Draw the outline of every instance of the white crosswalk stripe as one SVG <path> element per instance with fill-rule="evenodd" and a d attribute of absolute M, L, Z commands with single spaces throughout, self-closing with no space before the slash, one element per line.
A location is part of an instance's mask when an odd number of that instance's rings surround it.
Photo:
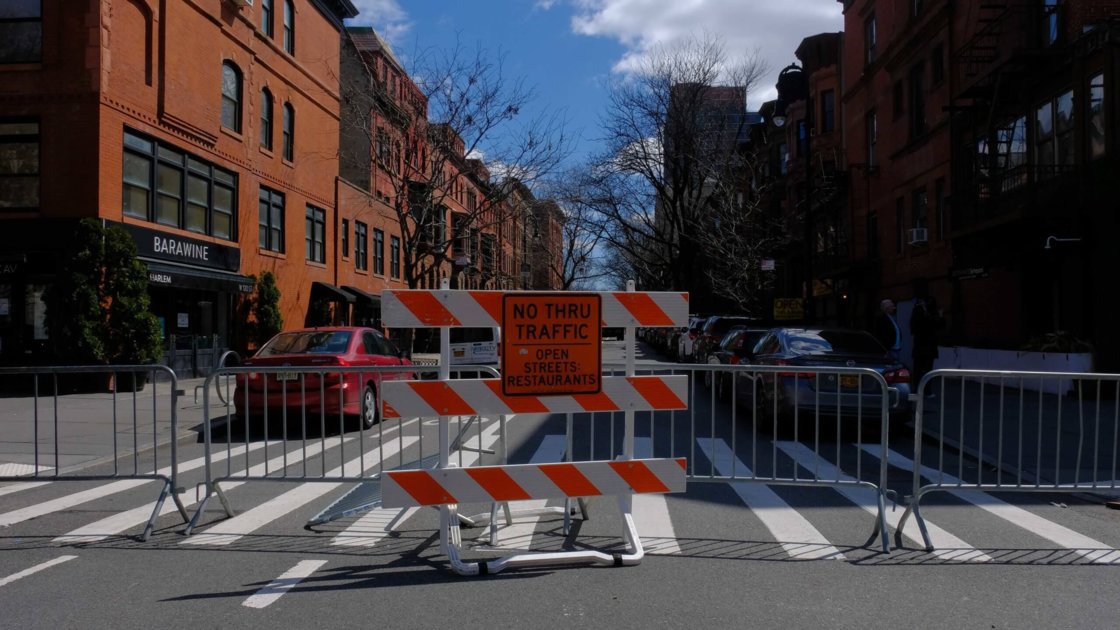
<path fill-rule="evenodd" d="M 0 579 L 0 588 L 46 569 L 69 561 L 77 558 L 79 556 L 71 555 L 64 555 L 53 559 Z"/>
<path fill-rule="evenodd" d="M 204 533 L 194 535 L 181 543 L 187 545 L 228 545 L 341 486 L 344 482 L 306 482 L 266 502 L 208 528 Z M 373 446 L 362 456 L 356 457 L 325 473 L 324 478 L 359 475 L 379 467 L 379 457 L 392 457 L 400 449 L 407 448 L 418 441 L 417 437 L 410 436 L 402 439 L 393 439 L 386 445 Z M 362 469 L 363 462 L 368 465 Z"/>
<path fill-rule="evenodd" d="M 933 555 L 946 560 L 981 562 L 991 561 L 991 557 L 975 548 L 959 538 L 927 520 L 925 525 L 936 548 Z M 813 452 L 807 445 L 797 442 L 778 441 L 776 446 L 807 470 L 815 471 L 821 478 L 854 481 L 853 477 L 845 474 L 834 465 Z M 851 501 L 866 511 L 877 516 L 878 512 L 878 502 L 874 491 L 869 488 L 854 486 L 842 486 L 834 488 Z M 911 518 L 902 534 L 917 546 L 924 546 L 916 522 Z M 889 525 L 897 530 L 904 512 L 887 510 L 886 517 Z"/>
<path fill-rule="evenodd" d="M 269 606 L 302 581 L 326 564 L 327 560 L 304 560 L 299 563 L 244 601 L 242 605 L 247 607 L 260 609 Z"/>
<path fill-rule="evenodd" d="M 638 494 L 633 496 L 632 511 L 644 547 L 647 552 L 660 555 L 670 555 L 681 554 L 681 549 L 671 519 L 666 495 L 660 494 Z M 653 440 L 649 437 L 634 437 L 634 458 L 653 458 Z"/>
<path fill-rule="evenodd" d="M 1098 541 L 1018 507 L 1010 504 L 986 492 L 974 491 L 948 490 L 948 493 L 960 499 L 973 504 L 994 515 L 1034 534 L 1082 556 L 1094 563 L 1105 564 L 1120 564 L 1120 552 Z M 929 479 L 938 479 L 941 484 L 961 484 L 960 480 L 950 475 L 942 473 L 927 466 L 921 466 L 921 474 Z M 914 464 L 913 460 L 891 450 L 888 456 L 888 463 L 893 466 L 913 471 Z M 864 449 L 877 456 L 876 452 L 865 446 Z"/>
<path fill-rule="evenodd" d="M 528 500 L 517 502 L 509 507 L 515 512 L 512 524 L 506 524 L 499 514 L 498 536 L 496 544 L 488 546 L 489 548 L 523 550 L 530 549 L 533 537 L 540 519 L 540 514 L 528 514 L 517 516 L 516 511 L 541 510 L 547 506 L 547 500 Z M 528 462 L 532 464 L 548 463 L 561 461 L 566 448 L 564 435 L 546 435 Z M 490 533 L 489 528 L 485 528 L 478 538 L 489 542 Z"/>
<path fill-rule="evenodd" d="M 812 524 L 768 487 L 760 483 L 750 482 L 737 482 L 729 485 L 758 517 L 791 557 L 799 559 L 844 559 L 844 555 L 823 536 Z M 731 475 L 734 464 L 734 473 L 746 476 L 754 474 L 735 454 L 723 439 L 715 439 L 715 452 L 712 451 L 711 440 L 705 439 L 697 441 L 705 455 L 713 464 L 720 475 Z"/>

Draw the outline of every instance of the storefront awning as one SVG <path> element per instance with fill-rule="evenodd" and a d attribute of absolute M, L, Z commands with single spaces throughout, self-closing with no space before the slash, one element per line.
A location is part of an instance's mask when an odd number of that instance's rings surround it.
<path fill-rule="evenodd" d="M 343 291 L 331 284 L 316 281 L 311 284 L 311 298 L 337 302 L 353 303 L 355 298 L 349 293 Z"/>
<path fill-rule="evenodd" d="M 149 284 L 155 286 L 208 290 L 238 293 L 250 293 L 254 290 L 255 282 L 253 278 L 247 276 L 215 270 L 154 262 L 144 261 L 148 269 Z"/>
<path fill-rule="evenodd" d="M 351 293 L 356 298 L 360 301 L 365 301 L 379 308 L 381 303 L 381 300 L 380 296 L 369 293 L 359 288 L 348 285 L 342 285 L 341 288 L 343 291 Z"/>

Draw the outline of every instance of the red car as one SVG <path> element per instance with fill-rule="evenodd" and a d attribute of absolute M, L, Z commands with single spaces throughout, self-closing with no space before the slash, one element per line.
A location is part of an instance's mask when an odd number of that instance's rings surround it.
<path fill-rule="evenodd" d="M 238 375 L 234 403 L 238 416 L 278 418 L 286 408 L 289 418 L 300 418 L 304 408 L 309 416 L 343 414 L 361 418 L 362 427 L 368 429 L 379 420 L 379 382 L 384 379 L 410 380 L 416 378 L 412 372 L 376 372 L 364 373 L 357 371 L 327 373 L 293 370 L 292 372 L 252 373 Z M 319 327 L 282 332 L 271 339 L 252 357 L 243 362 L 243 366 L 307 368 L 329 366 L 399 366 L 412 364 L 385 336 L 375 329 L 360 327 Z"/>

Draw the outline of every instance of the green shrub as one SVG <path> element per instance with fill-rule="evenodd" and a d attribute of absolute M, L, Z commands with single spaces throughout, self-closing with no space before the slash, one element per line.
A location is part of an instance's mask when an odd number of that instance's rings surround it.
<path fill-rule="evenodd" d="M 282 330 L 283 326 L 283 319 L 279 306 L 281 295 L 274 276 L 270 271 L 264 271 L 256 284 L 256 294 L 253 306 L 253 311 L 255 322 L 253 329 L 253 338 L 258 348 Z"/>

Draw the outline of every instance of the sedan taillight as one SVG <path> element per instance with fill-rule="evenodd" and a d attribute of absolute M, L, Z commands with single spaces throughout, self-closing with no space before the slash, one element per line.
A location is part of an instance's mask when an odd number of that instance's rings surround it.
<path fill-rule="evenodd" d="M 904 367 L 896 370 L 890 371 L 884 373 L 884 378 L 888 384 L 905 383 L 910 383 L 911 378 L 909 370 Z"/>

